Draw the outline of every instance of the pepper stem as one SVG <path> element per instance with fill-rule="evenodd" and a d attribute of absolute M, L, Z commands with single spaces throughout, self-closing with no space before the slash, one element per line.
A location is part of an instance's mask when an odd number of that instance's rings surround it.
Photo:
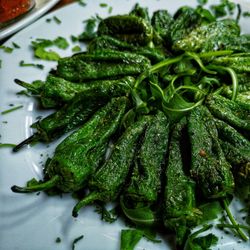
<path fill-rule="evenodd" d="M 33 93 L 34 94 L 40 94 L 41 90 L 40 92 L 40 87 L 34 86 L 34 84 L 30 84 L 23 81 L 19 79 L 14 79 L 15 83 L 25 88 L 29 91 Z"/>
<path fill-rule="evenodd" d="M 78 215 L 79 210 L 89 204 L 94 202 L 95 201 L 100 199 L 100 193 L 94 192 L 92 192 L 83 199 L 78 202 L 74 207 L 72 211 L 72 215 L 73 217 L 77 217 Z"/>
<path fill-rule="evenodd" d="M 17 152 L 24 146 L 30 144 L 35 141 L 39 139 L 38 134 L 36 133 L 34 134 L 23 141 L 17 145 L 12 149 L 14 151 L 12 152 Z"/>
<path fill-rule="evenodd" d="M 60 177 L 57 175 L 54 176 L 54 177 L 49 180 L 48 181 L 33 185 L 25 187 L 20 187 L 15 185 L 11 187 L 11 189 L 13 192 L 20 193 L 30 193 L 40 191 L 47 190 L 53 188 L 57 184 Z"/>

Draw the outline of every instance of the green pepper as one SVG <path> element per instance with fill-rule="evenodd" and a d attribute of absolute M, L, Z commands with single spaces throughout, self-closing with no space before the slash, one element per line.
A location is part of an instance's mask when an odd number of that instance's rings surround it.
<path fill-rule="evenodd" d="M 26 139 L 13 148 L 14 153 L 18 151 L 25 145 L 31 144 L 32 142 L 39 141 L 50 142 L 64 134 L 78 127 L 90 118 L 94 113 L 99 108 L 108 102 L 108 98 L 99 98 L 98 96 L 87 98 L 86 93 L 82 97 L 81 93 L 73 98 L 72 102 L 68 103 L 63 106 L 58 110 L 44 118 L 32 124 L 30 127 L 36 129 L 36 132 L 30 137 Z"/>
<path fill-rule="evenodd" d="M 160 111 L 159 110 L 149 125 L 146 130 L 141 143 L 141 147 L 136 155 L 133 168 L 132 175 L 129 186 L 125 189 L 125 196 L 134 201 L 135 204 L 142 202 L 146 203 L 147 205 L 152 204 L 157 201 L 162 186 L 161 183 L 161 177 L 163 164 L 167 149 L 169 133 L 169 122 L 165 114 Z"/>
<path fill-rule="evenodd" d="M 118 79 L 112 80 L 101 80 L 87 81 L 80 83 L 74 83 L 53 75 L 49 75 L 46 80 L 42 85 L 37 85 L 37 81 L 31 84 L 26 83 L 22 81 L 16 79 L 16 83 L 22 86 L 36 94 L 39 98 L 43 107 L 46 108 L 53 108 L 64 105 L 63 104 L 71 102 L 74 97 L 80 93 L 82 100 L 86 100 L 90 101 L 92 99 L 112 97 L 120 96 L 125 95 L 129 92 L 135 81 L 133 77 L 127 76 Z"/>
<path fill-rule="evenodd" d="M 147 45 L 152 41 L 153 37 L 153 29 L 149 22 L 142 18 L 134 15 L 115 15 L 117 16 L 113 16 L 103 19 L 99 24 L 97 32 L 98 32 L 98 36 L 104 35 L 108 35 L 116 38 L 123 41 L 136 45 L 143 45 L 141 46 Z"/>
<path fill-rule="evenodd" d="M 231 55 L 227 56 L 223 56 L 219 57 L 213 59 L 212 63 L 215 65 L 229 67 L 235 71 L 237 73 L 250 73 L 250 58 L 249 53 L 238 53 Z"/>
<path fill-rule="evenodd" d="M 120 193 L 123 187 L 126 182 L 136 150 L 137 145 L 139 138 L 152 118 L 149 116 L 144 116 L 136 122 L 127 128 L 126 130 L 118 140 L 115 145 L 110 157 L 94 174 L 89 182 L 90 193 L 83 199 L 79 201 L 76 205 L 73 210 L 72 215 L 76 217 L 80 209 L 85 206 L 98 200 L 107 202 L 116 200 Z"/>
<path fill-rule="evenodd" d="M 240 33 L 240 28 L 235 21 L 230 19 L 225 19 L 227 20 L 222 20 L 214 22 L 208 23 L 209 24 L 199 26 L 183 37 L 175 42 L 172 49 L 176 51 L 183 51 L 202 52 L 206 52 L 225 49 L 226 45 L 235 39 L 235 37 L 238 37 Z"/>
<path fill-rule="evenodd" d="M 150 66 L 150 61 L 145 57 L 134 53 L 113 51 L 109 50 L 103 50 L 99 51 L 96 51 L 90 54 L 82 53 L 77 54 L 72 57 L 68 57 L 60 59 L 57 66 L 56 75 L 70 81 L 77 82 L 81 82 L 87 80 L 103 79 L 108 78 L 120 77 L 128 75 L 137 75 L 147 70 Z"/>
<path fill-rule="evenodd" d="M 164 60 L 166 55 L 163 52 L 163 51 L 157 48 L 145 47 L 139 46 L 135 46 L 123 41 L 121 41 L 113 37 L 105 35 L 98 37 L 94 39 L 89 43 L 88 50 L 89 53 L 92 53 L 97 50 L 107 50 L 107 49 L 119 51 L 132 52 L 147 57 L 152 63 L 156 63 L 161 61 Z"/>
<path fill-rule="evenodd" d="M 241 106 L 246 109 L 250 109 L 250 85 L 239 85 L 238 90 L 238 92 L 236 97 L 235 102 Z M 222 95 L 230 99 L 232 99 L 233 95 L 233 90 L 228 86 L 224 86 L 226 87 L 223 87 L 221 94 Z"/>
<path fill-rule="evenodd" d="M 192 177 L 197 183 L 205 198 L 215 198 L 224 197 L 228 194 L 232 194 L 234 187 L 234 181 L 233 176 L 231 171 L 231 167 L 226 160 L 218 139 L 218 132 L 215 123 L 211 114 L 205 106 L 201 105 L 192 110 L 188 118 L 188 130 L 191 146 L 191 168 L 190 173 Z"/>
<path fill-rule="evenodd" d="M 234 176 L 238 179 L 245 181 L 249 181 L 250 179 L 250 142 L 244 137 L 236 130 L 232 127 L 226 123 L 220 120 L 216 119 L 215 120 L 216 126 L 218 130 L 218 134 L 220 139 L 220 143 L 223 151 L 228 162 L 232 165 L 233 169 Z"/>
<path fill-rule="evenodd" d="M 195 9 L 188 6 L 184 6 L 180 8 L 179 8 L 174 15 L 173 18 L 174 19 L 169 28 L 170 36 L 170 44 L 174 47 L 191 32 L 191 31 L 200 26 L 203 20 L 202 16 L 199 15 L 195 10 Z"/>
<path fill-rule="evenodd" d="M 213 115 L 218 118 L 225 121 L 226 122 L 232 126 L 234 126 L 240 129 L 246 130 L 249 131 L 250 129 L 250 109 L 246 108 L 245 108 L 237 103 L 224 97 L 220 95 L 214 94 L 210 94 L 207 98 L 205 103 Z"/>
<path fill-rule="evenodd" d="M 45 175 L 48 180 L 39 184 L 32 185 L 24 188 L 16 186 L 11 187 L 13 192 L 34 192 L 42 190 L 47 190 L 55 187 L 63 192 L 73 192 L 83 188 L 87 180 L 104 158 L 105 152 L 111 136 L 115 133 L 118 127 L 128 105 L 128 101 L 126 97 L 121 97 L 117 98 L 113 98 L 109 103 L 94 114 L 91 119 L 75 132 L 62 141 L 56 148 L 54 156 L 46 167 L 45 171 Z"/>
<path fill-rule="evenodd" d="M 168 47 L 170 43 L 170 28 L 173 22 L 174 21 L 172 16 L 171 16 L 167 10 L 159 10 L 154 12 L 152 18 L 151 23 L 153 27 L 154 31 L 154 43 L 158 45 L 159 44 L 163 44 L 167 46 L 165 47 Z"/>
<path fill-rule="evenodd" d="M 198 223 L 201 212 L 195 207 L 195 183 L 187 174 L 189 165 L 185 159 L 188 154 L 189 147 L 187 141 L 187 122 L 185 116 L 176 124 L 174 126 L 171 134 L 169 146 L 169 153 L 167 161 L 167 166 L 165 176 L 165 183 L 163 203 L 163 219 L 165 226 L 176 233 L 176 241 L 177 245 L 182 245 L 185 238 L 188 232 L 190 227 L 195 225 Z"/>

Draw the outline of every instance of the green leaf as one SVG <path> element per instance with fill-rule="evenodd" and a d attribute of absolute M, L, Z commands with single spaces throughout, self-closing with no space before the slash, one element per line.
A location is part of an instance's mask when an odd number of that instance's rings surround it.
<path fill-rule="evenodd" d="M 46 51 L 43 47 L 38 47 L 35 51 L 35 56 L 41 59 L 45 60 L 54 61 L 58 61 L 60 58 L 59 54 L 51 50 L 50 51 Z"/>
<path fill-rule="evenodd" d="M 72 52 L 80 52 L 81 51 L 81 47 L 78 45 L 77 45 L 72 48 Z"/>
<path fill-rule="evenodd" d="M 124 199 L 125 198 L 121 197 L 120 202 L 121 207 L 126 217 L 136 225 L 147 226 L 151 226 L 155 224 L 156 220 L 156 219 L 155 215 L 151 209 L 147 206 L 136 208 L 130 208 L 126 207 L 125 202 L 124 204 Z"/>
<path fill-rule="evenodd" d="M 61 49 L 67 49 L 69 46 L 69 44 L 65 38 L 61 37 L 57 37 L 53 42 L 54 45 Z"/>
<path fill-rule="evenodd" d="M 121 230 L 121 243 L 120 250 L 134 250 L 134 249 L 136 245 L 141 239 L 143 236 L 143 232 L 141 230 L 131 229 Z"/>
<path fill-rule="evenodd" d="M 206 231 L 212 227 L 212 225 L 204 225 L 201 229 L 197 231 L 190 235 L 189 236 L 185 244 L 184 250 L 210 250 L 210 247 L 214 245 L 218 242 L 218 238 L 214 235 L 210 233 L 210 234 L 204 236 L 198 237 L 197 236 L 201 233 L 202 233 Z"/>
<path fill-rule="evenodd" d="M 32 41 L 32 48 L 33 46 L 35 56 L 41 59 L 45 60 L 54 61 L 58 61 L 60 58 L 59 54 L 54 51 L 51 50 L 49 51 L 44 48 L 47 48 L 53 46 L 55 46 L 61 49 L 67 49 L 69 46 L 69 44 L 65 38 L 61 37 L 57 37 L 57 38 L 53 40 L 43 39 L 37 39 L 34 41 Z"/>
<path fill-rule="evenodd" d="M 201 224 L 202 223 L 212 220 L 216 219 L 218 216 L 223 210 L 223 208 L 221 206 L 219 201 L 215 201 L 207 203 L 206 203 L 199 206 L 199 210 L 201 210 L 202 214 Z"/>

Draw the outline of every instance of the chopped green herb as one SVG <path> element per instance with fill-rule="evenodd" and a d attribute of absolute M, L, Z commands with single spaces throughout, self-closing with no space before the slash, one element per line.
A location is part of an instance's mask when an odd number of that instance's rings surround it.
<path fill-rule="evenodd" d="M 16 145 L 17 144 L 5 143 L 0 143 L 0 148 L 11 147 L 15 147 Z"/>
<path fill-rule="evenodd" d="M 2 115 L 6 114 L 11 112 L 22 108 L 23 106 L 24 105 L 21 105 L 17 106 L 7 110 L 1 112 Z"/>
<path fill-rule="evenodd" d="M 13 48 L 2 45 L 1 44 L 0 49 L 1 49 L 5 52 L 8 53 L 12 53 L 13 52 Z"/>
<path fill-rule="evenodd" d="M 99 6 L 103 8 L 106 8 L 108 5 L 105 3 L 100 3 Z"/>
<path fill-rule="evenodd" d="M 54 41 L 54 46 L 55 44 L 58 48 L 63 49 L 67 49 L 69 46 L 69 44 L 65 38 L 61 37 L 57 37 Z"/>
<path fill-rule="evenodd" d="M 70 36 L 72 37 L 70 37 L 72 42 L 76 42 L 79 41 L 78 37 L 73 35 Z"/>
<path fill-rule="evenodd" d="M 3 124 L 7 124 L 9 122 L 7 121 L 2 121 Z"/>
<path fill-rule="evenodd" d="M 59 54 L 51 50 L 50 51 L 46 51 L 44 48 L 40 47 L 35 50 L 35 56 L 41 59 L 51 61 L 58 61 L 60 58 Z"/>
<path fill-rule="evenodd" d="M 91 17 L 93 18 L 88 19 L 85 21 L 86 25 L 85 30 L 83 33 L 79 35 L 78 39 L 85 42 L 88 41 L 89 41 L 96 37 L 96 34 L 95 29 L 97 25 L 97 18 Z"/>
<path fill-rule="evenodd" d="M 0 69 L 2 66 L 2 60 L 0 58 Z"/>
<path fill-rule="evenodd" d="M 218 242 L 218 238 L 214 235 L 210 233 L 207 235 L 199 237 L 197 237 L 199 234 L 204 232 L 208 230 L 213 226 L 211 225 L 204 225 L 201 229 L 197 231 L 190 235 L 189 236 L 185 244 L 184 250 L 206 249 L 210 249 L 211 246 L 216 244 Z"/>
<path fill-rule="evenodd" d="M 61 21 L 58 17 L 54 16 L 53 15 L 53 19 L 57 24 L 61 24 Z"/>
<path fill-rule="evenodd" d="M 223 17 L 227 15 L 229 13 L 231 15 L 233 14 L 236 7 L 236 4 L 228 0 L 222 0 L 219 2 L 221 3 L 217 5 L 213 5 L 212 4 L 211 9 L 214 13 L 215 16 L 218 17 Z"/>
<path fill-rule="evenodd" d="M 44 69 L 44 65 L 40 64 L 26 63 L 22 60 L 19 62 L 19 65 L 22 67 L 34 67 L 40 69 Z"/>
<path fill-rule="evenodd" d="M 61 238 L 59 237 L 57 237 L 55 241 L 57 243 L 61 243 Z"/>
<path fill-rule="evenodd" d="M 81 51 L 81 47 L 78 45 L 77 45 L 72 48 L 72 52 L 80 52 Z"/>
<path fill-rule="evenodd" d="M 50 23 L 52 19 L 51 18 L 47 18 L 46 21 L 48 23 Z"/>
<path fill-rule="evenodd" d="M 202 5 L 204 5 L 209 1 L 207 0 L 197 0 L 198 3 Z"/>
<path fill-rule="evenodd" d="M 84 6 L 86 6 L 87 5 L 84 0 L 78 0 L 79 5 Z"/>
<path fill-rule="evenodd" d="M 76 249 L 75 248 L 76 243 L 81 240 L 82 240 L 84 236 L 82 235 L 78 237 L 73 240 L 72 246 L 72 250 Z"/>
<path fill-rule="evenodd" d="M 41 39 L 37 39 L 34 41 L 32 41 L 32 46 L 34 50 L 35 56 L 41 59 L 55 61 L 59 60 L 60 58 L 59 54 L 54 51 L 50 50 L 50 51 L 45 50 L 45 48 L 53 46 L 53 45 L 61 49 L 65 49 L 68 48 L 69 44 L 65 38 L 61 37 L 57 37 L 55 40 Z"/>
<path fill-rule="evenodd" d="M 12 42 L 13 47 L 18 49 L 19 47 L 20 49 L 20 46 L 14 42 Z"/>
<path fill-rule="evenodd" d="M 109 6 L 108 11 L 109 14 L 111 14 L 113 10 L 113 7 L 111 6 Z"/>
<path fill-rule="evenodd" d="M 250 12 L 246 12 L 248 11 L 242 13 L 243 17 L 250 17 Z"/>

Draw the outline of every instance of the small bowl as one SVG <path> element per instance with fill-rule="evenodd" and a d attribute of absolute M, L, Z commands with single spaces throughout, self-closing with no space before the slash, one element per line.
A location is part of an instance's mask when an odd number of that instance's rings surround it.
<path fill-rule="evenodd" d="M 1 0 L 0 3 L 0 28 L 4 27 L 12 23 L 21 18 L 22 18 L 22 16 L 29 12 L 35 5 L 35 0 Z"/>

